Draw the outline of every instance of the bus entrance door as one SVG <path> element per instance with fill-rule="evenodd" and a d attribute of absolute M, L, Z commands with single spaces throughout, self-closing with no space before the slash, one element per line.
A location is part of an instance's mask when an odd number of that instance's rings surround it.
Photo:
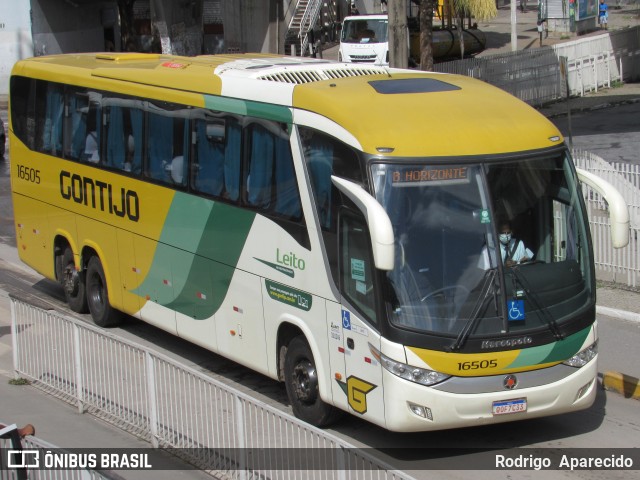
<path fill-rule="evenodd" d="M 341 313 L 346 377 L 342 386 L 345 391 L 350 409 L 360 415 L 369 417 L 368 420 L 378 424 L 384 419 L 384 401 L 382 383 L 382 367 L 370 351 L 369 344 L 373 345 L 376 349 L 380 350 L 380 337 L 359 318 L 358 314 L 343 307 Z"/>

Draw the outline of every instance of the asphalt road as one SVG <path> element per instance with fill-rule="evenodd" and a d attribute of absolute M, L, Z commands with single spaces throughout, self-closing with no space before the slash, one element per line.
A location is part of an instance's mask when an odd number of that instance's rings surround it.
<path fill-rule="evenodd" d="M 417 478 L 434 478 L 434 472 L 422 469 L 426 451 L 443 459 L 455 468 L 471 458 L 442 448 L 469 448 L 492 449 L 522 447 L 534 448 L 591 448 L 612 447 L 640 448 L 640 424 L 637 420 L 638 402 L 600 389 L 595 405 L 588 410 L 567 415 L 507 424 L 432 433 L 408 434 L 393 434 L 353 417 L 347 417 L 330 431 L 354 444 L 380 449 L 377 454 L 400 469 L 409 470 Z M 132 319 L 114 333 L 154 347 L 175 358 L 285 411 L 290 411 L 283 385 L 148 325 Z M 572 119 L 572 136 L 575 146 L 597 152 L 598 146 L 607 145 L 605 158 L 614 161 L 614 157 L 638 163 L 640 136 L 637 125 L 639 104 L 575 115 Z M 0 288 L 30 298 L 35 302 L 45 302 L 65 312 L 62 291 L 58 285 L 9 266 L 5 260 L 0 260 Z M 640 328 L 636 324 L 604 320 L 600 322 L 601 351 L 617 352 L 618 357 L 601 356 L 601 367 L 624 369 L 624 357 L 635 356 L 640 337 Z M 0 242 L 14 251 L 15 239 L 8 173 L 8 159 L 0 163 Z M 587 479 L 612 478 L 640 478 L 638 472 L 609 471 L 605 472 L 585 470 L 571 473 L 571 478 Z M 532 472 L 498 472 L 480 471 L 473 474 L 476 479 L 531 478 Z M 470 472 L 462 470 L 437 471 L 437 478 L 468 478 Z M 535 478 L 557 478 L 566 476 L 560 472 L 536 472 Z M 423 454 L 416 454 L 415 446 L 423 448 Z M 567 128 L 561 124 L 565 119 L 558 119 L 559 128 Z M 405 447 L 407 455 L 401 454 Z"/>
<path fill-rule="evenodd" d="M 351 416 L 346 416 L 329 431 L 360 447 L 374 449 L 373 453 L 400 470 L 409 471 L 418 479 L 434 478 L 434 472 L 427 462 L 435 461 L 448 468 L 437 472 L 437 478 L 447 479 L 468 478 L 469 471 L 453 469 L 473 461 L 474 453 L 516 448 L 530 448 L 532 452 L 558 448 L 598 449 L 603 448 L 640 448 L 640 423 L 638 419 L 638 401 L 599 389 L 594 406 L 587 410 L 564 415 L 491 426 L 475 427 L 446 431 L 407 434 L 390 432 Z M 283 385 L 208 351 L 193 345 L 154 327 L 131 318 L 120 327 L 110 330 L 114 334 L 151 347 L 181 362 L 240 390 L 287 413 L 291 413 Z M 17 255 L 12 247 L 1 246 L 0 289 L 19 296 L 47 308 L 53 308 L 91 323 L 90 316 L 73 314 L 66 308 L 61 287 L 14 263 Z M 602 355 L 600 367 L 620 367 L 619 363 L 635 353 L 640 337 L 640 325 L 630 322 L 602 319 L 599 325 L 600 350 L 620 353 L 615 359 L 608 355 Z M 585 470 L 572 473 L 571 478 L 590 480 L 632 478 L 638 472 L 610 471 L 604 472 Z M 530 478 L 532 472 L 510 472 L 480 471 L 473 474 L 477 479 Z M 560 472 L 534 472 L 548 478 L 558 478 Z"/>
<path fill-rule="evenodd" d="M 551 120 L 559 128 L 568 141 L 573 141 L 573 147 L 591 152 L 610 162 L 624 162 L 632 164 L 640 164 L 640 102 L 626 104 L 585 112 L 573 113 L 569 119 L 569 115 Z"/>

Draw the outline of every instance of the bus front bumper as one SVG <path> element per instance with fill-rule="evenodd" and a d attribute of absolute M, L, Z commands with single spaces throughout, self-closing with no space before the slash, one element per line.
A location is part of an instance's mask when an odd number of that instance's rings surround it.
<path fill-rule="evenodd" d="M 452 393 L 428 387 L 402 379 L 384 370 L 385 410 L 386 429 L 407 432 L 437 430 L 500 423 L 553 415 L 585 409 L 591 406 L 595 400 L 597 381 L 597 357 L 573 373 L 553 382 L 533 387 L 508 389 L 483 393 Z M 511 413 L 494 413 L 508 411 L 515 410 Z M 535 376 L 535 371 L 526 373 Z M 516 411 L 526 407 L 525 411 Z"/>

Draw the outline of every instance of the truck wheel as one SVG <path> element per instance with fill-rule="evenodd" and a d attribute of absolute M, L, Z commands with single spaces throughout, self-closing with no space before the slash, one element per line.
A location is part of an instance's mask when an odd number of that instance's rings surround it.
<path fill-rule="evenodd" d="M 295 416 L 317 427 L 325 427 L 330 425 L 339 417 L 340 413 L 336 408 L 322 401 L 320 397 L 316 367 L 311 350 L 304 336 L 297 336 L 289 343 L 285 358 L 284 372 L 287 394 Z"/>
<path fill-rule="evenodd" d="M 106 281 L 104 271 L 99 258 L 94 255 L 89 261 L 86 274 L 86 279 L 87 301 L 92 318 L 95 324 L 101 327 L 112 327 L 117 325 L 121 321 L 122 315 L 110 305 Z"/>
<path fill-rule="evenodd" d="M 64 251 L 62 258 L 62 267 L 60 279 L 64 292 L 66 301 L 72 311 L 79 313 L 87 313 L 88 309 L 87 300 L 85 290 L 85 280 L 83 272 L 76 270 L 73 252 L 71 248 L 67 246 Z"/>

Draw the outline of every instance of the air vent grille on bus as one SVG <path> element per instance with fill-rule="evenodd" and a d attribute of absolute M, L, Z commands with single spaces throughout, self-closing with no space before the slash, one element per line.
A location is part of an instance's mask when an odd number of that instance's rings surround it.
<path fill-rule="evenodd" d="M 381 68 L 372 68 L 354 67 L 348 68 L 341 66 L 337 68 L 292 69 L 288 68 L 280 71 L 258 76 L 258 79 L 285 83 L 302 84 L 334 79 L 353 77 L 386 74 L 385 70 Z"/>

